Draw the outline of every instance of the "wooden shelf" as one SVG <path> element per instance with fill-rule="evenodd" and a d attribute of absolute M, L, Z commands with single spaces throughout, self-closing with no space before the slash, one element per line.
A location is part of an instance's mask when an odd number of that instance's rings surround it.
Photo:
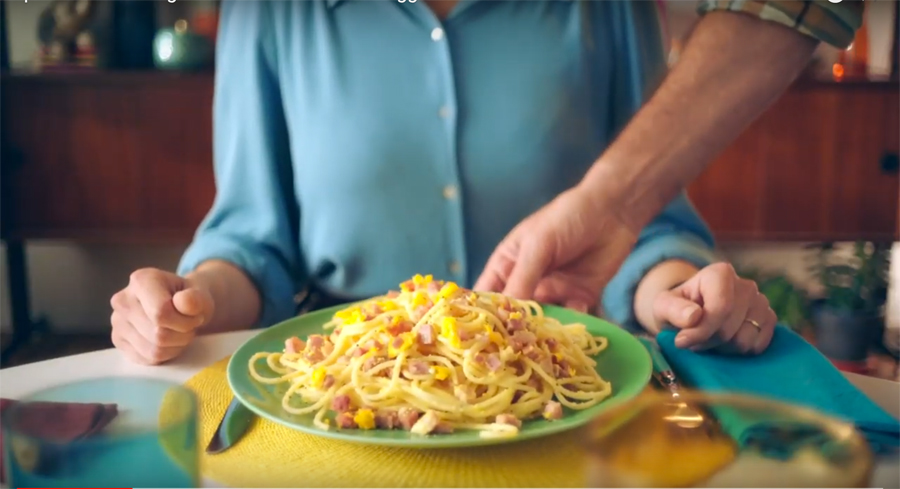
<path fill-rule="evenodd" d="M 130 242 L 188 242 L 214 199 L 215 188 L 212 171 L 212 103 L 214 74 L 210 72 L 187 73 L 158 71 L 100 71 L 77 73 L 10 72 L 2 75 L 2 96 L 4 230 L 11 238 Z M 879 167 L 884 156 L 900 152 L 900 81 L 894 79 L 801 80 L 724 152 L 688 190 L 695 204 L 721 242 L 736 243 L 771 241 L 898 240 L 900 185 L 897 173 Z"/>
<path fill-rule="evenodd" d="M 189 72 L 182 72 L 154 70 L 136 71 L 99 71 L 69 72 L 51 72 L 15 71 L 4 73 L 0 77 L 0 83 L 7 84 L 58 84 L 73 85 L 122 86 L 154 84 L 212 83 L 214 76 L 213 71 Z"/>

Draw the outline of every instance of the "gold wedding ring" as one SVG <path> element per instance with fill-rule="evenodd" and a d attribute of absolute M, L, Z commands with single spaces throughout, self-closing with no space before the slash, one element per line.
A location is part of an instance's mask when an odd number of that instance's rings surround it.
<path fill-rule="evenodd" d="M 761 331 L 761 326 L 758 322 L 754 320 L 749 318 L 745 318 L 744 321 L 745 322 L 750 324 L 757 329 Z"/>

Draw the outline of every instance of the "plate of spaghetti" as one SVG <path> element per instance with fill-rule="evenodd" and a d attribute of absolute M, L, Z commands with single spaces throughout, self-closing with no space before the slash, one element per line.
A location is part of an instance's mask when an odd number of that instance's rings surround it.
<path fill-rule="evenodd" d="M 386 295 L 297 317 L 264 330 L 239 348 L 228 363 L 228 379 L 237 399 L 261 416 L 298 430 L 327 437 L 374 444 L 424 448 L 485 445 L 544 436 L 581 426 L 604 410 L 638 395 L 647 385 L 653 367 L 645 348 L 625 330 L 598 318 L 559 307 L 519 300 L 494 293 L 477 292 L 427 276 L 417 275 Z"/>

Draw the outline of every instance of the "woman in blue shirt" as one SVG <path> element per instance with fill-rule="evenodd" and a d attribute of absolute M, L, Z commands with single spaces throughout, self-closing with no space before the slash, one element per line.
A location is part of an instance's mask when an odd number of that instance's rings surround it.
<path fill-rule="evenodd" d="M 331 303 L 381 294 L 416 273 L 585 310 L 602 301 L 603 314 L 628 328 L 656 331 L 666 322 L 681 328 L 679 346 L 734 348 L 743 352 L 759 352 L 769 343 L 776 318 L 752 282 L 739 279 L 730 266 L 715 263 L 712 237 L 681 191 L 686 182 L 797 74 L 791 65 L 810 53 L 816 42 L 791 30 L 735 13 L 710 14 L 698 27 L 691 44 L 713 43 L 728 56 L 687 49 L 681 59 L 693 72 L 674 73 L 617 140 L 617 136 L 663 77 L 665 63 L 656 8 L 652 2 L 487 2 L 365 2 L 326 0 L 294 2 L 224 2 L 221 15 L 214 106 L 215 201 L 175 274 L 153 269 L 135 271 L 128 286 L 112 298 L 114 344 L 137 362 L 160 363 L 176 356 L 197 333 L 273 325 L 297 313 L 295 295 L 311 289 Z M 743 49 L 735 35 L 779 46 L 778 56 L 763 57 L 767 79 L 722 64 Z M 721 76 L 721 91 L 682 101 L 692 90 L 709 91 L 692 79 L 697 75 Z"/>

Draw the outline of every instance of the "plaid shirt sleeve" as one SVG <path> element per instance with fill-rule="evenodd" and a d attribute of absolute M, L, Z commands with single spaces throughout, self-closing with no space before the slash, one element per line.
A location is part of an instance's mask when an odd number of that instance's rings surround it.
<path fill-rule="evenodd" d="M 860 0 L 848 0 L 838 3 L 832 3 L 827 0 L 701 0 L 697 11 L 701 14 L 714 11 L 729 11 L 746 13 L 768 21 L 776 22 L 794 29 L 803 34 L 842 49 L 850 45 L 862 22 L 864 9 L 864 2 Z"/>

